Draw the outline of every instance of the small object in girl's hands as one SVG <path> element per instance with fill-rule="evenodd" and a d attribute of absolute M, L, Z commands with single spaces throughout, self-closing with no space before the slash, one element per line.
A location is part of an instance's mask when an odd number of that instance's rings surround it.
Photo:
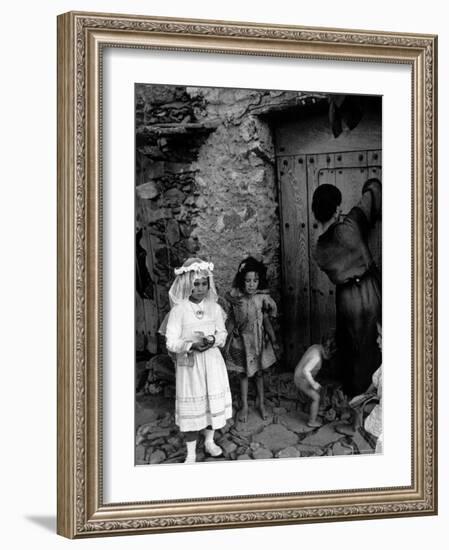
<path fill-rule="evenodd" d="M 201 344 L 204 345 L 210 345 L 215 343 L 215 337 L 212 335 L 205 335 L 204 332 L 200 331 L 195 331 L 195 335 L 199 338 Z"/>

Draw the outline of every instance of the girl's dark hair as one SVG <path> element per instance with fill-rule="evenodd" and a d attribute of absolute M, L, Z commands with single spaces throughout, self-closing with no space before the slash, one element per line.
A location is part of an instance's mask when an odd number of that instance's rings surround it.
<path fill-rule="evenodd" d="M 328 354 L 332 355 L 337 351 L 336 334 L 336 330 L 332 329 L 322 335 L 321 340 L 321 345 L 322 345 Z"/>
<path fill-rule="evenodd" d="M 252 257 L 248 257 L 240 263 L 237 273 L 234 278 L 233 287 L 238 289 L 243 292 L 245 288 L 245 277 L 248 272 L 254 272 L 258 274 L 259 278 L 259 283 L 258 288 L 262 290 L 268 288 L 268 284 L 266 274 L 266 268 L 263 263 L 259 261 Z"/>
<path fill-rule="evenodd" d="M 336 186 L 328 184 L 323 184 L 318 186 L 313 195 L 312 204 L 312 211 L 317 221 L 324 223 L 329 221 L 342 201 L 342 196 L 340 191 Z"/>

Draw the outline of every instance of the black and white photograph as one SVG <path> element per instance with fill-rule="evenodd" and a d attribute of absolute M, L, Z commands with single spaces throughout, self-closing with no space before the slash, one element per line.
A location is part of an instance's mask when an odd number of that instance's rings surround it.
<path fill-rule="evenodd" d="M 408 550 L 442 550 L 449 535 L 449 440 L 447 436 L 449 364 L 449 256 L 445 238 L 449 233 L 449 168 L 444 152 L 449 149 L 449 48 L 449 27 L 444 3 L 433 0 L 406 5 L 380 0 L 365 10 L 358 1 L 289 2 L 96 0 L 20 1 L 4 3 L 2 114 L 2 320 L 3 412 L 2 546 L 7 549 L 83 550 L 113 548 L 172 550 L 272 550 L 284 544 L 336 550 L 388 548 L 395 539 Z"/>
<path fill-rule="evenodd" d="M 383 436 L 382 388 L 382 99 L 380 95 L 335 94 L 328 92 L 228 88 L 137 83 L 135 89 L 135 464 L 140 465 L 360 455 L 382 453 Z"/>

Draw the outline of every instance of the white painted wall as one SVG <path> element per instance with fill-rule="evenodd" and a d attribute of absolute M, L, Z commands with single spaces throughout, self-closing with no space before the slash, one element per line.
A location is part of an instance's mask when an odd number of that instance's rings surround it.
<path fill-rule="evenodd" d="M 167 0 L 163 3 L 132 0 L 70 0 L 31 2 L 18 0 L 2 5 L 2 79 L 0 108 L 2 165 L 2 194 L 0 218 L 2 242 L 1 292 L 0 296 L 2 351 L 1 417 L 2 427 L 1 510 L 3 548 L 124 548 L 175 548 L 220 550 L 235 547 L 256 547 L 260 549 L 302 547 L 345 549 L 350 547 L 371 550 L 398 544 L 409 550 L 446 548 L 449 531 L 449 444 L 445 428 L 449 419 L 449 401 L 443 398 L 449 385 L 448 298 L 449 261 L 445 236 L 449 233 L 448 190 L 449 172 L 443 153 L 449 149 L 448 113 L 449 79 L 449 34 L 444 3 L 431 0 L 425 3 L 411 0 L 407 5 L 380 0 L 368 8 L 353 0 L 338 2 L 322 0 L 317 10 L 314 3 L 293 3 L 288 0 L 249 2 L 230 0 L 224 2 Z M 439 33 L 440 81 L 440 179 L 440 338 L 440 516 L 426 518 L 385 520 L 223 531 L 101 539 L 71 542 L 55 536 L 56 492 L 56 148 L 56 14 L 70 10 L 78 10 L 278 23 L 347 28 L 365 28 L 396 31 Z"/>

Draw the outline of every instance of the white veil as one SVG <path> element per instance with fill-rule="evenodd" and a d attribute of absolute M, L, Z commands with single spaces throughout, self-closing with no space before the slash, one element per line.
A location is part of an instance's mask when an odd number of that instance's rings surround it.
<path fill-rule="evenodd" d="M 209 284 L 209 289 L 204 301 L 217 302 L 218 296 L 213 277 L 213 271 L 214 267 L 213 263 L 204 261 L 198 258 L 188 258 L 181 267 L 174 270 L 176 276 L 175 280 L 171 286 L 169 292 L 170 309 L 188 299 L 191 294 L 195 280 L 202 278 L 208 278 Z M 169 314 L 167 314 L 164 319 L 158 332 L 165 336 Z"/>
<path fill-rule="evenodd" d="M 188 258 L 181 267 L 174 270 L 176 278 L 169 290 L 169 299 L 171 308 L 189 298 L 193 288 L 195 280 L 202 278 L 207 278 L 209 282 L 209 290 L 204 300 L 216 302 L 218 297 L 213 277 L 213 271 L 214 267 L 213 263 L 204 261 L 198 258 Z"/>

